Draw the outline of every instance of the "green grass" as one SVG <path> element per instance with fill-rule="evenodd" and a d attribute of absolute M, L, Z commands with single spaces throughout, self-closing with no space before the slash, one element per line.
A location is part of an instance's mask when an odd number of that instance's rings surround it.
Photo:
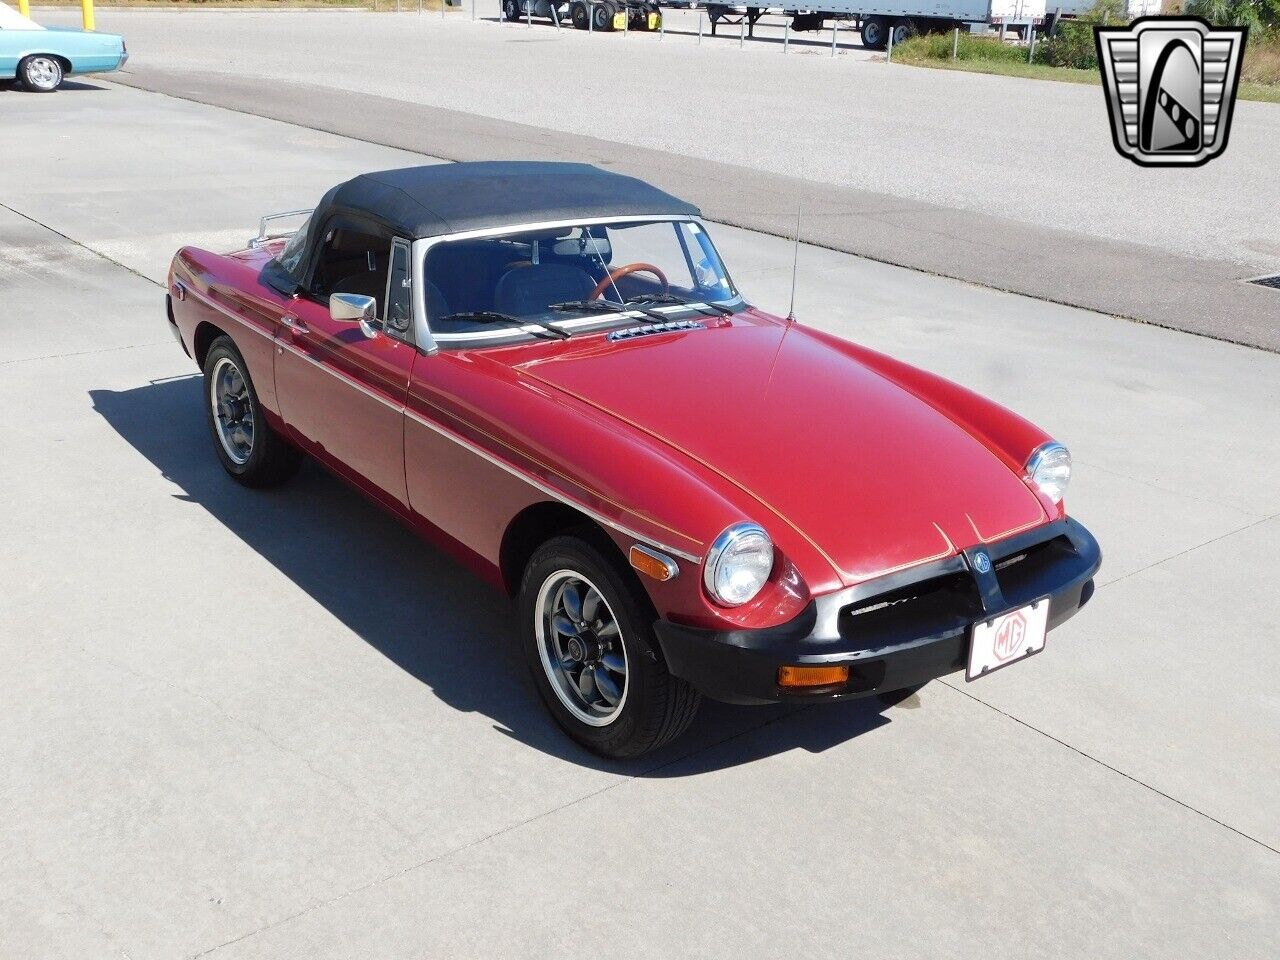
<path fill-rule="evenodd" d="M 1027 47 L 1002 42 L 995 38 L 960 35 L 959 59 L 950 60 L 953 38 L 951 34 L 915 37 L 895 47 L 892 62 L 915 66 L 1082 84 L 1101 84 L 1100 73 L 1095 69 L 1079 69 L 1027 63 Z M 1280 103 L 1280 85 L 1251 82 L 1241 82 L 1237 99 Z"/>

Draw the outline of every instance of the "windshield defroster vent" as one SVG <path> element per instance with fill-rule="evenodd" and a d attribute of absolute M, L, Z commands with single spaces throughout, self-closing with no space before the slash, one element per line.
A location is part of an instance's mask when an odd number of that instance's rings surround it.
<path fill-rule="evenodd" d="M 627 340 L 639 337 L 662 333 L 698 329 L 704 329 L 703 324 L 690 320 L 680 320 L 667 322 L 642 325 L 614 331 L 607 335 L 607 339 L 611 341 Z"/>

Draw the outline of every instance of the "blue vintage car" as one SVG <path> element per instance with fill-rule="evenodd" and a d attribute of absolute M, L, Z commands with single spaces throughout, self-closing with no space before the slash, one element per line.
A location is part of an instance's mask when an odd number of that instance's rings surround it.
<path fill-rule="evenodd" d="M 122 36 L 70 28 L 43 28 L 0 2 L 0 83 L 13 78 L 28 90 L 35 92 L 51 92 L 57 89 L 67 75 L 111 71 L 122 67 L 129 56 Z"/>

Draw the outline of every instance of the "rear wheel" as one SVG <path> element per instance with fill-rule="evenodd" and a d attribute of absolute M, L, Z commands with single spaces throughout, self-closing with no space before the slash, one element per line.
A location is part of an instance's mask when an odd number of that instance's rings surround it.
<path fill-rule="evenodd" d="M 590 12 L 585 2 L 575 2 L 570 9 L 570 15 L 572 24 L 576 29 L 585 31 L 589 29 L 590 23 Z"/>
<path fill-rule="evenodd" d="M 591 543 L 573 536 L 560 536 L 539 547 L 526 567 L 518 599 L 526 658 L 541 697 L 558 724 L 573 739 L 591 751 L 607 757 L 633 757 L 649 752 L 682 734 L 694 718 L 701 697 L 690 685 L 668 673 L 653 631 L 653 616 L 637 587 Z"/>
<path fill-rule="evenodd" d="M 895 46 L 903 42 L 913 36 L 918 32 L 913 22 L 909 20 L 898 20 L 893 23 L 889 32 L 892 37 L 892 41 Z"/>
<path fill-rule="evenodd" d="M 36 54 L 26 57 L 18 64 L 17 76 L 28 91 L 42 93 L 54 92 L 63 83 L 64 75 L 62 63 L 52 56 Z"/>
<path fill-rule="evenodd" d="M 613 31 L 613 19 L 616 9 L 611 0 L 603 0 L 603 2 L 594 4 L 591 11 L 593 30 L 604 32 Z"/>
<path fill-rule="evenodd" d="M 519 21 L 522 17 L 522 11 L 518 0 L 503 0 L 502 8 L 505 19 L 511 22 Z"/>
<path fill-rule="evenodd" d="M 888 32 L 888 22 L 882 17 L 872 17 L 862 20 L 860 32 L 864 47 L 874 50 L 884 50 L 887 44 Z"/>
<path fill-rule="evenodd" d="M 244 360 L 230 337 L 222 336 L 213 342 L 204 363 L 206 412 L 208 425 L 217 455 L 225 470 L 239 483 L 252 487 L 264 487 L 281 483 L 296 473 L 301 461 L 301 453 L 283 438 L 266 422 Z"/>

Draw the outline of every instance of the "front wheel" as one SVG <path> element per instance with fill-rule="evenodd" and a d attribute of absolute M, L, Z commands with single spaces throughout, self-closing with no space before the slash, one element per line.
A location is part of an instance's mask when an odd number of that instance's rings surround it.
<path fill-rule="evenodd" d="M 62 63 L 52 56 L 38 54 L 25 57 L 18 65 L 17 76 L 28 91 L 40 93 L 51 93 L 58 89 L 65 77 Z"/>
<path fill-rule="evenodd" d="M 581 1 L 574 3 L 570 9 L 570 15 L 572 24 L 576 29 L 584 31 L 588 30 L 590 26 L 590 12 L 586 3 Z"/>
<path fill-rule="evenodd" d="M 504 16 L 507 21 L 514 22 L 519 21 L 522 17 L 522 11 L 518 0 L 503 0 L 502 8 Z"/>
<path fill-rule="evenodd" d="M 678 737 L 692 723 L 701 697 L 691 686 L 668 672 L 653 630 L 653 618 L 639 589 L 592 544 L 573 536 L 553 538 L 536 551 L 526 567 L 518 597 L 526 658 L 538 691 L 557 723 L 576 742 L 602 756 L 621 758 L 643 755 Z"/>
<path fill-rule="evenodd" d="M 207 421 L 217 455 L 227 473 L 240 483 L 252 487 L 264 487 L 281 483 L 296 473 L 301 461 L 301 453 L 278 434 L 265 419 L 245 361 L 230 337 L 221 336 L 211 345 L 204 366 L 205 405 Z"/>

